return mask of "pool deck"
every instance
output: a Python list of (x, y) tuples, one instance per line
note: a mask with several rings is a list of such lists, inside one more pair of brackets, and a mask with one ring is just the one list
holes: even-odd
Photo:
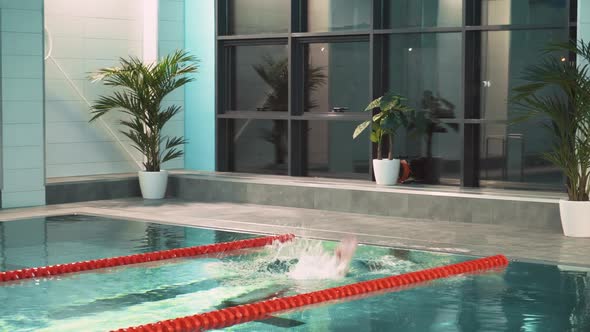
[(473, 224), (410, 219), (308, 209), (234, 203), (210, 203), (188, 202), (176, 199), (169, 199), (157, 201), (146, 201), (136, 198), (129, 199), (107, 200), (28, 208), (0, 210), (0, 221), (18, 222), (18, 219), (40, 216), (72, 214), (86, 214), (163, 223), (266, 234), (293, 233), (298, 236), (333, 240), (337, 240), (348, 234), (355, 234), (361, 243), (403, 248), (418, 249), (482, 256), (486, 255), (505, 254), (511, 259), (522, 261), (549, 262), (574, 266), (590, 267), (590, 238), (568, 238), (555, 233), (505, 225)]

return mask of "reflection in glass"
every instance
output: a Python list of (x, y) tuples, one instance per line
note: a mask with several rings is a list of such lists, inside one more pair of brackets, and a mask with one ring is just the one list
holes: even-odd
[(344, 42), (342, 43), (316, 43), (306, 45), (306, 68), (305, 93), (306, 107), (305, 112), (356, 112), (363, 111), (369, 100), (369, 50), (367, 42)]
[[(523, 71), (527, 66), (540, 62), (543, 49), (553, 42), (564, 42), (568, 40), (568, 31), (564, 29), (549, 29), (545, 30), (526, 30), (481, 32), (481, 48), (482, 52), (481, 63), (481, 118), (489, 120), (508, 120), (517, 115), (515, 106), (508, 103), (511, 92), (514, 87), (524, 84), (526, 81), (522, 80)], [(562, 54), (561, 58), (565, 61), (568, 54)]]
[(423, 34), (397, 34), (389, 37), (388, 58), (386, 59), (389, 63), (388, 80), (388, 90), (393, 91), (407, 97), (409, 105), (415, 110), (429, 111), (431, 117), (439, 119), (462, 117), (463, 113), (462, 105), (461, 78), (462, 69), (461, 56), (461, 33), (425, 33)]
[(462, 24), (462, 0), (383, 0), (384, 6), (383, 28), (429, 27), (460, 27)]
[[(487, 32), (481, 33), (482, 56), (481, 71), (481, 96), (480, 117), (487, 120), (496, 120), (509, 121), (521, 115), (517, 106), (508, 102), (513, 88), (525, 83), (522, 79), (523, 70), (528, 66), (540, 61), (543, 49), (550, 43), (567, 41), (568, 33), (566, 29), (548, 29), (546, 30), (524, 30)], [(545, 127), (549, 122), (543, 118), (535, 122), (519, 122), (509, 126), (498, 124), (481, 126), (480, 152), (481, 180), (488, 181), (485, 185), (502, 186), (512, 183), (525, 183), (529, 186), (560, 186), (563, 180), (561, 172), (543, 158), (543, 154), (551, 149), (552, 137)], [(565, 61), (568, 54), (557, 55)]]
[(309, 176), (335, 177), (346, 178), (368, 178), (369, 174), (370, 147), (368, 131), (355, 140), (352, 139), (352, 134), (358, 123), (353, 122), (335, 121), (307, 121), (307, 172)]
[(262, 110), (279, 111), (288, 111), (288, 59), (284, 58), (276, 60), (269, 56), (267, 56), (262, 59), (262, 63), (252, 66), (258, 76), (267, 84), (270, 89), (267, 93), (267, 97), (263, 104)]
[(536, 122), (517, 123), (512, 125), (500, 124), (489, 124), (481, 126), (480, 166), (481, 165), (480, 177), (487, 186), (505, 186), (511, 183), (528, 183), (539, 188), (550, 187), (561, 187), (563, 183), (563, 173), (543, 157), (544, 153), (549, 151), (553, 143), (552, 136), (548, 132), (548, 121), (540, 120)]
[(234, 59), (230, 69), (229, 82), (233, 88), (229, 95), (229, 109), (239, 111), (288, 111), (288, 50), (286, 45), (264, 45), (262, 46), (237, 46), (229, 48), (230, 59)]
[(427, 126), (420, 128), (412, 127), (407, 130), (400, 130), (395, 140), (394, 147), (394, 151), (398, 152), (400, 158), (408, 161), (412, 172), (411, 176), (414, 181), (419, 183), (434, 184), (458, 185), (460, 176), (461, 144), (461, 134), (459, 125), (454, 123), (440, 123), (433, 120), (424, 122)]
[(454, 116), (455, 105), (449, 101), (439, 96), (435, 96), (431, 91), (426, 90), (422, 99), (420, 109), (416, 109), (414, 121), (410, 127), (412, 134), (423, 139), (423, 144), (425, 144), (425, 150), (423, 156), (412, 160), (411, 162), (413, 173), (415, 180), (425, 183), (432, 184), (436, 184), (440, 183), (442, 167), (442, 162), (440, 158), (435, 156), (433, 151), (434, 143), (434, 138), (436, 134), (454, 133), (457, 134), (460, 130), (458, 124), (446, 123), (441, 120), (451, 118)]
[(474, 6), (475, 11), (473, 14), (476, 18), (481, 17), (480, 22), (475, 21), (475, 25), (531, 24), (549, 24), (564, 25), (568, 22), (567, 0), (532, 0), (528, 1), (522, 0), (481, 0), (481, 6)]
[(246, 34), (273, 33), (287, 33), (290, 22), (289, 12), (290, 14), (290, 0), (226, 0), (228, 3), (228, 29), (229, 34), (245, 35)]
[(326, 0), (313, 0), (307, 2), (307, 31), (312, 32), (317, 32), (363, 30), (367, 30), (370, 28), (371, 12), (371, 1), (363, 0), (340, 0), (336, 1)]
[(252, 120), (254, 119), (240, 120), (236, 120), (233, 120), (233, 134), (234, 171), (249, 173), (280, 174), (286, 175), (288, 172), (287, 160), (288, 154), (288, 125), (286, 120)]

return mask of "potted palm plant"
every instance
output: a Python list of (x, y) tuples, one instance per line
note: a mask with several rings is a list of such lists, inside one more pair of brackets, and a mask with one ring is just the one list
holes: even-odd
[[(525, 112), (524, 119), (534, 116), (543, 116), (551, 120), (547, 127), (554, 139), (553, 149), (544, 156), (564, 171), (568, 198), (560, 201), (560, 211), (563, 230), (566, 236), (579, 237), (590, 237), (590, 183), (590, 74), (588, 64), (590, 60), (590, 44), (580, 41), (580, 43), (554, 44), (547, 49), (549, 55), (538, 64), (527, 67), (524, 72), (524, 79), (528, 82), (515, 88), (513, 100)], [(582, 61), (577, 64), (573, 62), (565, 61), (568, 52), (574, 52)], [(554, 56), (556, 52), (560, 56)]]
[[(409, 116), (413, 113), (412, 109), (405, 105), (405, 98), (392, 93), (387, 94), (374, 100), (366, 107), (365, 111), (369, 111), (378, 110), (371, 119), (360, 124), (355, 130), (352, 137), (355, 139), (365, 130), (370, 127), (371, 131), (370, 138), (372, 142), (377, 144), (377, 159), (373, 159), (373, 166), (376, 182), (381, 185), (392, 185), (396, 184), (399, 176), (400, 164), (400, 160), (393, 157), (393, 152), (394, 138), (397, 130), (402, 127), (408, 127), (409, 121)], [(389, 139), (387, 159), (383, 159), (382, 152), (383, 141), (386, 136)]]
[[(268, 55), (263, 57), (263, 62), (252, 67), (258, 75), (271, 89), (267, 94), (267, 97), (262, 107), (257, 110), (262, 111), (288, 111), (289, 81), (288, 82), (289, 68), (289, 62), (287, 57), (281, 58), (275, 60), (272, 56)], [(273, 120), (273, 129), (265, 133), (264, 138), (275, 146), (275, 165), (284, 165), (286, 161), (288, 151), (287, 146), (287, 123), (283, 120)], [(306, 76), (305, 85), (308, 91), (313, 91), (325, 84), (326, 75), (323, 72), (324, 68), (315, 66), (309, 66)], [(306, 104), (306, 109), (311, 109), (317, 107), (317, 104), (307, 99)]]
[(181, 106), (176, 105), (162, 106), (163, 99), (175, 90), (194, 80), (188, 75), (197, 72), (197, 59), (186, 52), (179, 50), (151, 64), (143, 63), (138, 57), (120, 58), (120, 66), (112, 68), (103, 68), (97, 71), (92, 77), (95, 82), (99, 81), (108, 86), (116, 88), (112, 94), (99, 97), (92, 107), (92, 115), (91, 122), (96, 120), (113, 110), (121, 112), (124, 116), (120, 123), (125, 129), (120, 132), (130, 139), (134, 148), (141, 152), (144, 158), (144, 164), (145, 170), (139, 171), (139, 178), (142, 195), (146, 199), (160, 199), (164, 197), (166, 190), (168, 175), (167, 171), (161, 169), (161, 165), (166, 162), (182, 156), (184, 151), (180, 148), (187, 142), (180, 136), (165, 136), (162, 131), (167, 122), (181, 111)]
[(451, 130), (456, 132), (460, 130), (457, 124), (448, 124), (440, 120), (454, 118), (454, 113), (455, 105), (446, 99), (438, 95), (435, 96), (432, 91), (428, 90), (423, 92), (422, 107), (422, 111), (416, 111), (413, 121), (410, 125), (410, 129), (414, 129), (416, 134), (423, 135), (426, 141), (426, 156), (415, 159), (411, 161), (411, 166), (413, 174), (416, 180), (429, 184), (439, 184), (443, 163), (443, 158), (433, 156), (433, 138), (435, 133), (446, 133)]

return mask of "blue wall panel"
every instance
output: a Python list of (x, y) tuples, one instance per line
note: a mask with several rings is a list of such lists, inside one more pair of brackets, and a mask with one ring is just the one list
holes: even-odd
[(1, 133), (2, 131), (0, 173), (2, 181), (2, 208), (41, 205), (45, 204), (45, 173), (43, 85), (43, 0), (24, 0), (14, 1), (0, 0), (0, 17), (1, 47), (0, 51), (2, 68), (1, 84), (2, 92), (1, 108), (2, 114)]
[(189, 142), (185, 145), (185, 168), (193, 170), (214, 171), (215, 167), (215, 8), (213, 0), (185, 0), (185, 48), (192, 54), (200, 59), (200, 68), (195, 81), (185, 88), (185, 134)]
[[(184, 49), (185, 45), (184, 20), (185, 20), (184, 9), (185, 0), (158, 0), (158, 49), (159, 57), (162, 57), (180, 49)], [(164, 129), (164, 134), (171, 136), (184, 136), (184, 112), (176, 116), (168, 123)], [(164, 106), (174, 104), (184, 108), (184, 89), (178, 89), (167, 96), (164, 102)], [(168, 162), (163, 165), (163, 169), (183, 169), (185, 162), (183, 157)]]

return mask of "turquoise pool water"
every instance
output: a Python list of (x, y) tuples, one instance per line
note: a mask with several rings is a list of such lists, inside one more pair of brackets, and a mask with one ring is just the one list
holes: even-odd
[[(302, 240), (279, 248), (270, 247), (233, 256), (183, 259), (43, 279), (0, 284), (0, 331), (103, 331), (208, 311), (233, 305), (304, 292), (461, 261), (470, 258), (463, 256), (366, 246), (359, 247), (348, 276), (342, 280), (297, 281), (287, 278), (285, 272), (295, 263), (300, 247), (321, 246), (329, 250), (335, 246), (334, 242)], [(343, 302), (277, 315), (267, 320), (228, 327), (225, 331), (550, 331), (590, 331), (590, 269), (584, 269), (540, 264), (512, 263), (504, 272), (464, 276), (437, 281), (426, 285), (348, 302)], [(254, 235), (85, 216), (63, 216), (0, 223), (0, 269), (6, 270), (68, 262), (243, 239)]]

